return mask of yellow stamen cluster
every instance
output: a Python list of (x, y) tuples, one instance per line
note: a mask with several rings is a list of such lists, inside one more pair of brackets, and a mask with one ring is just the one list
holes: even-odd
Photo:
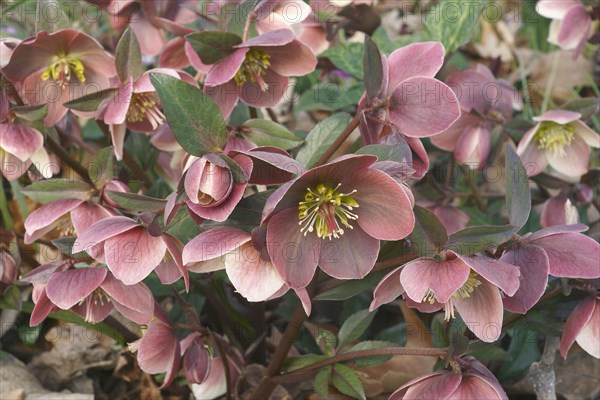
[(303, 201), (299, 202), (299, 225), (303, 226), (300, 230), (305, 237), (309, 232), (316, 231), (318, 238), (338, 238), (344, 234), (344, 228), (354, 229), (348, 221), (358, 220), (358, 215), (352, 212), (354, 208), (358, 208), (359, 204), (351, 195), (356, 193), (356, 189), (349, 193), (341, 193), (337, 191), (342, 184), (339, 184), (335, 187), (323, 184), (318, 184), (314, 189), (308, 188)]
[(262, 91), (266, 91), (268, 89), (268, 85), (261, 76), (266, 75), (266, 71), (270, 65), (270, 56), (265, 52), (261, 50), (252, 48), (247, 53), (245, 59), (240, 68), (234, 77), (235, 82), (240, 86), (247, 82), (254, 83), (258, 83)]
[(149, 92), (143, 92), (141, 93), (133, 93), (127, 114), (127, 121), (132, 123), (137, 122), (141, 122), (148, 118), (154, 130), (164, 123), (165, 117), (159, 107), (158, 99), (155, 93)]
[(61, 84), (62, 88), (71, 81), (73, 75), (82, 83), (86, 82), (85, 72), (85, 68), (81, 60), (73, 56), (55, 56), (51, 65), (43, 71), (41, 78), (44, 81), (51, 79)]
[(85, 320), (89, 322), (92, 321), (92, 314), (93, 306), (98, 306), (96, 305), (104, 306), (105, 303), (111, 303), (111, 298), (100, 288), (96, 288), (89, 296), (85, 298), (80, 301), (79, 305), (86, 303), (87, 306), (86, 311), (86, 315)]
[(574, 137), (574, 128), (568, 124), (564, 125), (550, 121), (545, 121), (540, 124), (540, 127), (533, 137), (533, 141), (537, 143), (539, 149), (549, 151), (562, 156), (566, 154), (565, 148), (570, 145)]
[[(444, 305), (445, 315), (445, 320), (448, 321), (455, 317), (453, 299), (464, 299), (469, 297), (474, 291), (477, 287), (481, 285), (481, 282), (478, 278), (478, 274), (471, 270), (470, 274), (467, 280), (452, 296)], [(436, 301), (435, 294), (430, 290), (428, 290), (423, 299), (422, 302), (428, 302), (433, 305)]]

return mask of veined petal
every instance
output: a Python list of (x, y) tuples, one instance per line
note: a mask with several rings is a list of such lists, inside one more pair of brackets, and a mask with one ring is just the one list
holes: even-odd
[(446, 303), (458, 289), (464, 285), (469, 277), (470, 269), (463, 261), (458, 258), (442, 261), (426, 258), (420, 258), (404, 265), (400, 277), (400, 281), (407, 295), (416, 302), (423, 302), (426, 295), (430, 290), (435, 296), (435, 300), (441, 303)]
[[(568, 318), (561, 337), (560, 348), (560, 352), (563, 358), (566, 358), (569, 350), (576, 340), (582, 331), (591, 320), (593, 315), (595, 314), (595, 310), (599, 308), (597, 299), (593, 297), (589, 297), (582, 300), (572, 311)], [(598, 337), (596, 337), (596, 341), (598, 341)]]
[(402, 82), (410, 78), (418, 76), (433, 78), (441, 68), (444, 62), (445, 50), (442, 44), (438, 42), (423, 42), (421, 43), (415, 43), (398, 49), (391, 53), (388, 59), (389, 71), (389, 90), (392, 91)]
[(51, 301), (60, 308), (65, 310), (69, 309), (91, 294), (95, 290), (97, 289), (106, 277), (107, 271), (105, 268), (78, 268), (54, 273), (50, 278), (46, 286), (46, 294)]
[(73, 246), (73, 252), (74, 254), (88, 249), (102, 242), (111, 237), (127, 231), (139, 226), (135, 221), (130, 218), (121, 216), (117, 216), (100, 220), (92, 225), (81, 235), (77, 239)]
[(532, 245), (525, 245), (505, 253), (499, 260), (519, 267), (520, 277), (519, 275), (520, 284), (518, 289), (512, 296), (503, 298), (504, 307), (511, 312), (516, 313), (524, 314), (537, 303), (544, 293), (547, 287), (549, 270), (549, 260), (547, 254), (542, 248)]
[(68, 213), (83, 203), (83, 200), (71, 199), (62, 199), (46, 204), (31, 213), (27, 218), (24, 225), (27, 233), (25, 240), (26, 243), (32, 243), (49, 231), (45, 228), (51, 227), (59, 218)]
[(520, 283), (519, 278), (519, 267), (492, 258), (481, 255), (466, 256), (455, 253), (458, 258), (459, 258), (467, 265), (490, 282), (500, 288), (502, 291), (510, 296), (514, 295), (518, 288)]
[(593, 279), (600, 277), (600, 265), (598, 261), (600, 258), (600, 244), (593, 239), (582, 234), (574, 233), (564, 233), (551, 235), (535, 239), (532, 243), (544, 249), (548, 256), (549, 260), (549, 270), (551, 275), (558, 277)]
[(41, 133), (35, 129), (26, 126), (9, 123), (10, 124), (0, 124), (0, 148), (10, 153), (25, 163), (36, 151), (42, 147), (43, 143), (43, 137)]
[(386, 275), (379, 283), (374, 290), (373, 299), (368, 310), (373, 311), (382, 305), (391, 302), (404, 293), (404, 289), (400, 281), (400, 275), (403, 268), (397, 268)]
[(182, 259), (184, 264), (188, 264), (192, 262), (203, 262), (218, 258), (232, 251), (251, 240), (250, 234), (238, 229), (226, 227), (212, 229), (202, 233), (191, 240), (185, 245), (182, 254)]
[(132, 285), (126, 285), (112, 276), (112, 274), (108, 274), (101, 287), (111, 298), (116, 309), (127, 318), (136, 323), (141, 324), (148, 324), (152, 319), (154, 308), (154, 300), (152, 294), (146, 285), (139, 283)]
[(563, 174), (570, 177), (578, 177), (584, 174), (588, 171), (588, 166), (590, 154), (590, 148), (584, 140), (580, 136), (575, 135), (570, 145), (564, 149), (566, 153), (562, 154), (555, 152), (546, 152), (546, 156), (551, 167)]
[(466, 325), (480, 340), (490, 343), (496, 341), (500, 336), (502, 328), (503, 312), (503, 307), (501, 295), (497, 287), (484, 279), (481, 279), (481, 284), (471, 293), (469, 297), (453, 299), (454, 304)]

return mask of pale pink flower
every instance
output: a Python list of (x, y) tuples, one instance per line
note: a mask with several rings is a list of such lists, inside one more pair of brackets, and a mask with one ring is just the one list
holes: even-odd
[(592, 22), (590, 15), (580, 0), (540, 0), (536, 5), (537, 12), (544, 17), (552, 19), (548, 41), (559, 46), (562, 50), (575, 50), (574, 58), (577, 58), (581, 53), (590, 34)]
[(10, 181), (17, 179), (25, 173), (32, 164), (46, 178), (52, 178), (52, 168), (50, 168), (50, 160), (48, 154), (43, 146), (43, 135), (37, 130), (31, 127), (10, 122), (10, 113), (6, 121), (0, 121), (0, 171), (5, 178)]
[(574, 308), (568, 318), (561, 338), (560, 347), (560, 351), (563, 358), (566, 358), (569, 350), (575, 341), (589, 354), (596, 358), (600, 358), (600, 298), (591, 296), (584, 299)]

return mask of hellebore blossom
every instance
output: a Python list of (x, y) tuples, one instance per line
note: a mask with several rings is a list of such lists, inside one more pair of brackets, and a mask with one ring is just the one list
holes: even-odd
[(579, 0), (540, 0), (536, 5), (537, 12), (544, 17), (552, 19), (548, 40), (550, 43), (558, 45), (563, 50), (575, 50), (574, 58), (577, 58), (581, 53), (590, 34), (592, 22), (591, 17), (586, 8)]
[(563, 358), (566, 358), (569, 350), (575, 341), (589, 354), (596, 358), (600, 358), (600, 297), (587, 297), (580, 302), (572, 311), (567, 320), (560, 342), (560, 352)]
[(501, 400), (508, 400), (507, 396), (499, 382), (485, 366), (470, 356), (463, 359), (450, 361), (453, 371), (445, 370), (438, 371), (412, 380), (402, 386), (390, 396), (388, 400), (402, 400), (406, 399), (423, 400)]
[(270, 107), (276, 105), (282, 98), (288, 87), (288, 76), (303, 76), (315, 70), (317, 60), (310, 48), (295, 39), (293, 31), (286, 29), (279, 29), (254, 37), (234, 46), (232, 53), (215, 64), (211, 65), (205, 77), (205, 90), (218, 104), (224, 117), (228, 118), (239, 99), (250, 106), (259, 107)]
[(34, 37), (24, 40), (14, 49), (10, 61), (2, 70), (6, 77), (15, 84), (29, 105), (48, 104), (48, 112), (44, 119), (44, 125), (49, 126), (55, 125), (68, 112), (63, 103), (109, 87), (110, 78), (116, 74), (114, 59), (102, 47), (96, 40), (77, 30), (71, 29), (64, 29), (53, 33), (40, 32)]
[(43, 146), (44, 139), (42, 134), (36, 129), (23, 125), (12, 123), (10, 112), (5, 121), (0, 121), (0, 171), (5, 178), (10, 181), (17, 179), (25, 173), (32, 163), (45, 178), (52, 178), (52, 169), (49, 165), (49, 157)]
[(556, 171), (568, 177), (579, 177), (587, 172), (590, 153), (590, 147), (600, 148), (600, 136), (580, 120), (581, 114), (576, 112), (560, 110), (549, 111), (533, 119), (539, 123), (527, 132), (521, 140), (517, 148), (517, 152), (530, 177), (542, 173), (548, 164)]
[(382, 171), (370, 168), (376, 162), (376, 157), (368, 155), (349, 155), (337, 159), (325, 165), (311, 169), (278, 189), (268, 199), (263, 212), (263, 222), (267, 227), (267, 248), (272, 262), (282, 278), (292, 289), (300, 289), (308, 286), (318, 266), (331, 276), (340, 279), (361, 279), (372, 269), (378, 256), (380, 240), (399, 240), (405, 237), (412, 231), (415, 222), (411, 201), (402, 185)]
[(518, 266), (521, 274), (519, 278), (521, 282), (519, 289), (514, 293), (503, 299), (505, 308), (512, 312), (523, 314), (536, 304), (543, 294), (546, 288), (549, 275), (568, 278), (594, 279), (600, 277), (600, 266), (597, 262), (600, 258), (600, 244), (593, 239), (580, 233), (587, 230), (587, 226), (580, 224), (552, 226), (524, 236), (500, 258), (501, 261)]
[(456, 161), (461, 164), (466, 163), (476, 163), (483, 169), (490, 152), (491, 144), (491, 130), (498, 124), (511, 120), (513, 108), (518, 109), (522, 106), (522, 100), (518, 91), (514, 89), (509, 82), (495, 78), (491, 71), (484, 65), (478, 64), (475, 69), (470, 69), (452, 74), (448, 79), (448, 84), (457, 94), (462, 112), (461, 117), (444, 132), (431, 138), (432, 143), (443, 150), (453, 151)]

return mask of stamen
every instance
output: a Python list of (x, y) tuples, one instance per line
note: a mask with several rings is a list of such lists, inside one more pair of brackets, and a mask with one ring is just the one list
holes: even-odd
[(156, 129), (163, 124), (165, 120), (165, 116), (159, 108), (159, 103), (156, 94), (149, 92), (133, 93), (127, 114), (127, 122), (141, 122), (147, 119), (150, 123), (153, 130)]
[(270, 56), (262, 50), (256, 49), (250, 49), (247, 53), (245, 59), (240, 68), (234, 77), (234, 79), (238, 85), (242, 85), (247, 82), (253, 83), (257, 83), (260, 87), (262, 91), (268, 90), (268, 85), (264, 80), (263, 76), (266, 74), (266, 70), (270, 67)]
[(566, 124), (566, 125), (559, 124), (551, 121), (543, 121), (533, 138), (533, 141), (537, 143), (539, 149), (551, 152), (564, 157), (566, 154), (565, 148), (569, 147), (574, 137), (574, 128), (570, 125)]
[(72, 74), (82, 83), (86, 82), (85, 72), (85, 68), (82, 62), (78, 58), (71, 56), (63, 56), (61, 57), (55, 56), (51, 65), (42, 72), (41, 79), (45, 81), (51, 78), (55, 81), (59, 83), (63, 89), (71, 80)]
[[(455, 299), (461, 299), (468, 298), (474, 291), (477, 287), (481, 285), (481, 282), (478, 278), (478, 274), (472, 270), (467, 280), (450, 298), (447, 302), (443, 304), (445, 315), (445, 320), (448, 321), (451, 319), (455, 318), (455, 311), (453, 301)], [(433, 305), (437, 300), (434, 293), (430, 290), (428, 290), (423, 298), (421, 302), (428, 302)]]

